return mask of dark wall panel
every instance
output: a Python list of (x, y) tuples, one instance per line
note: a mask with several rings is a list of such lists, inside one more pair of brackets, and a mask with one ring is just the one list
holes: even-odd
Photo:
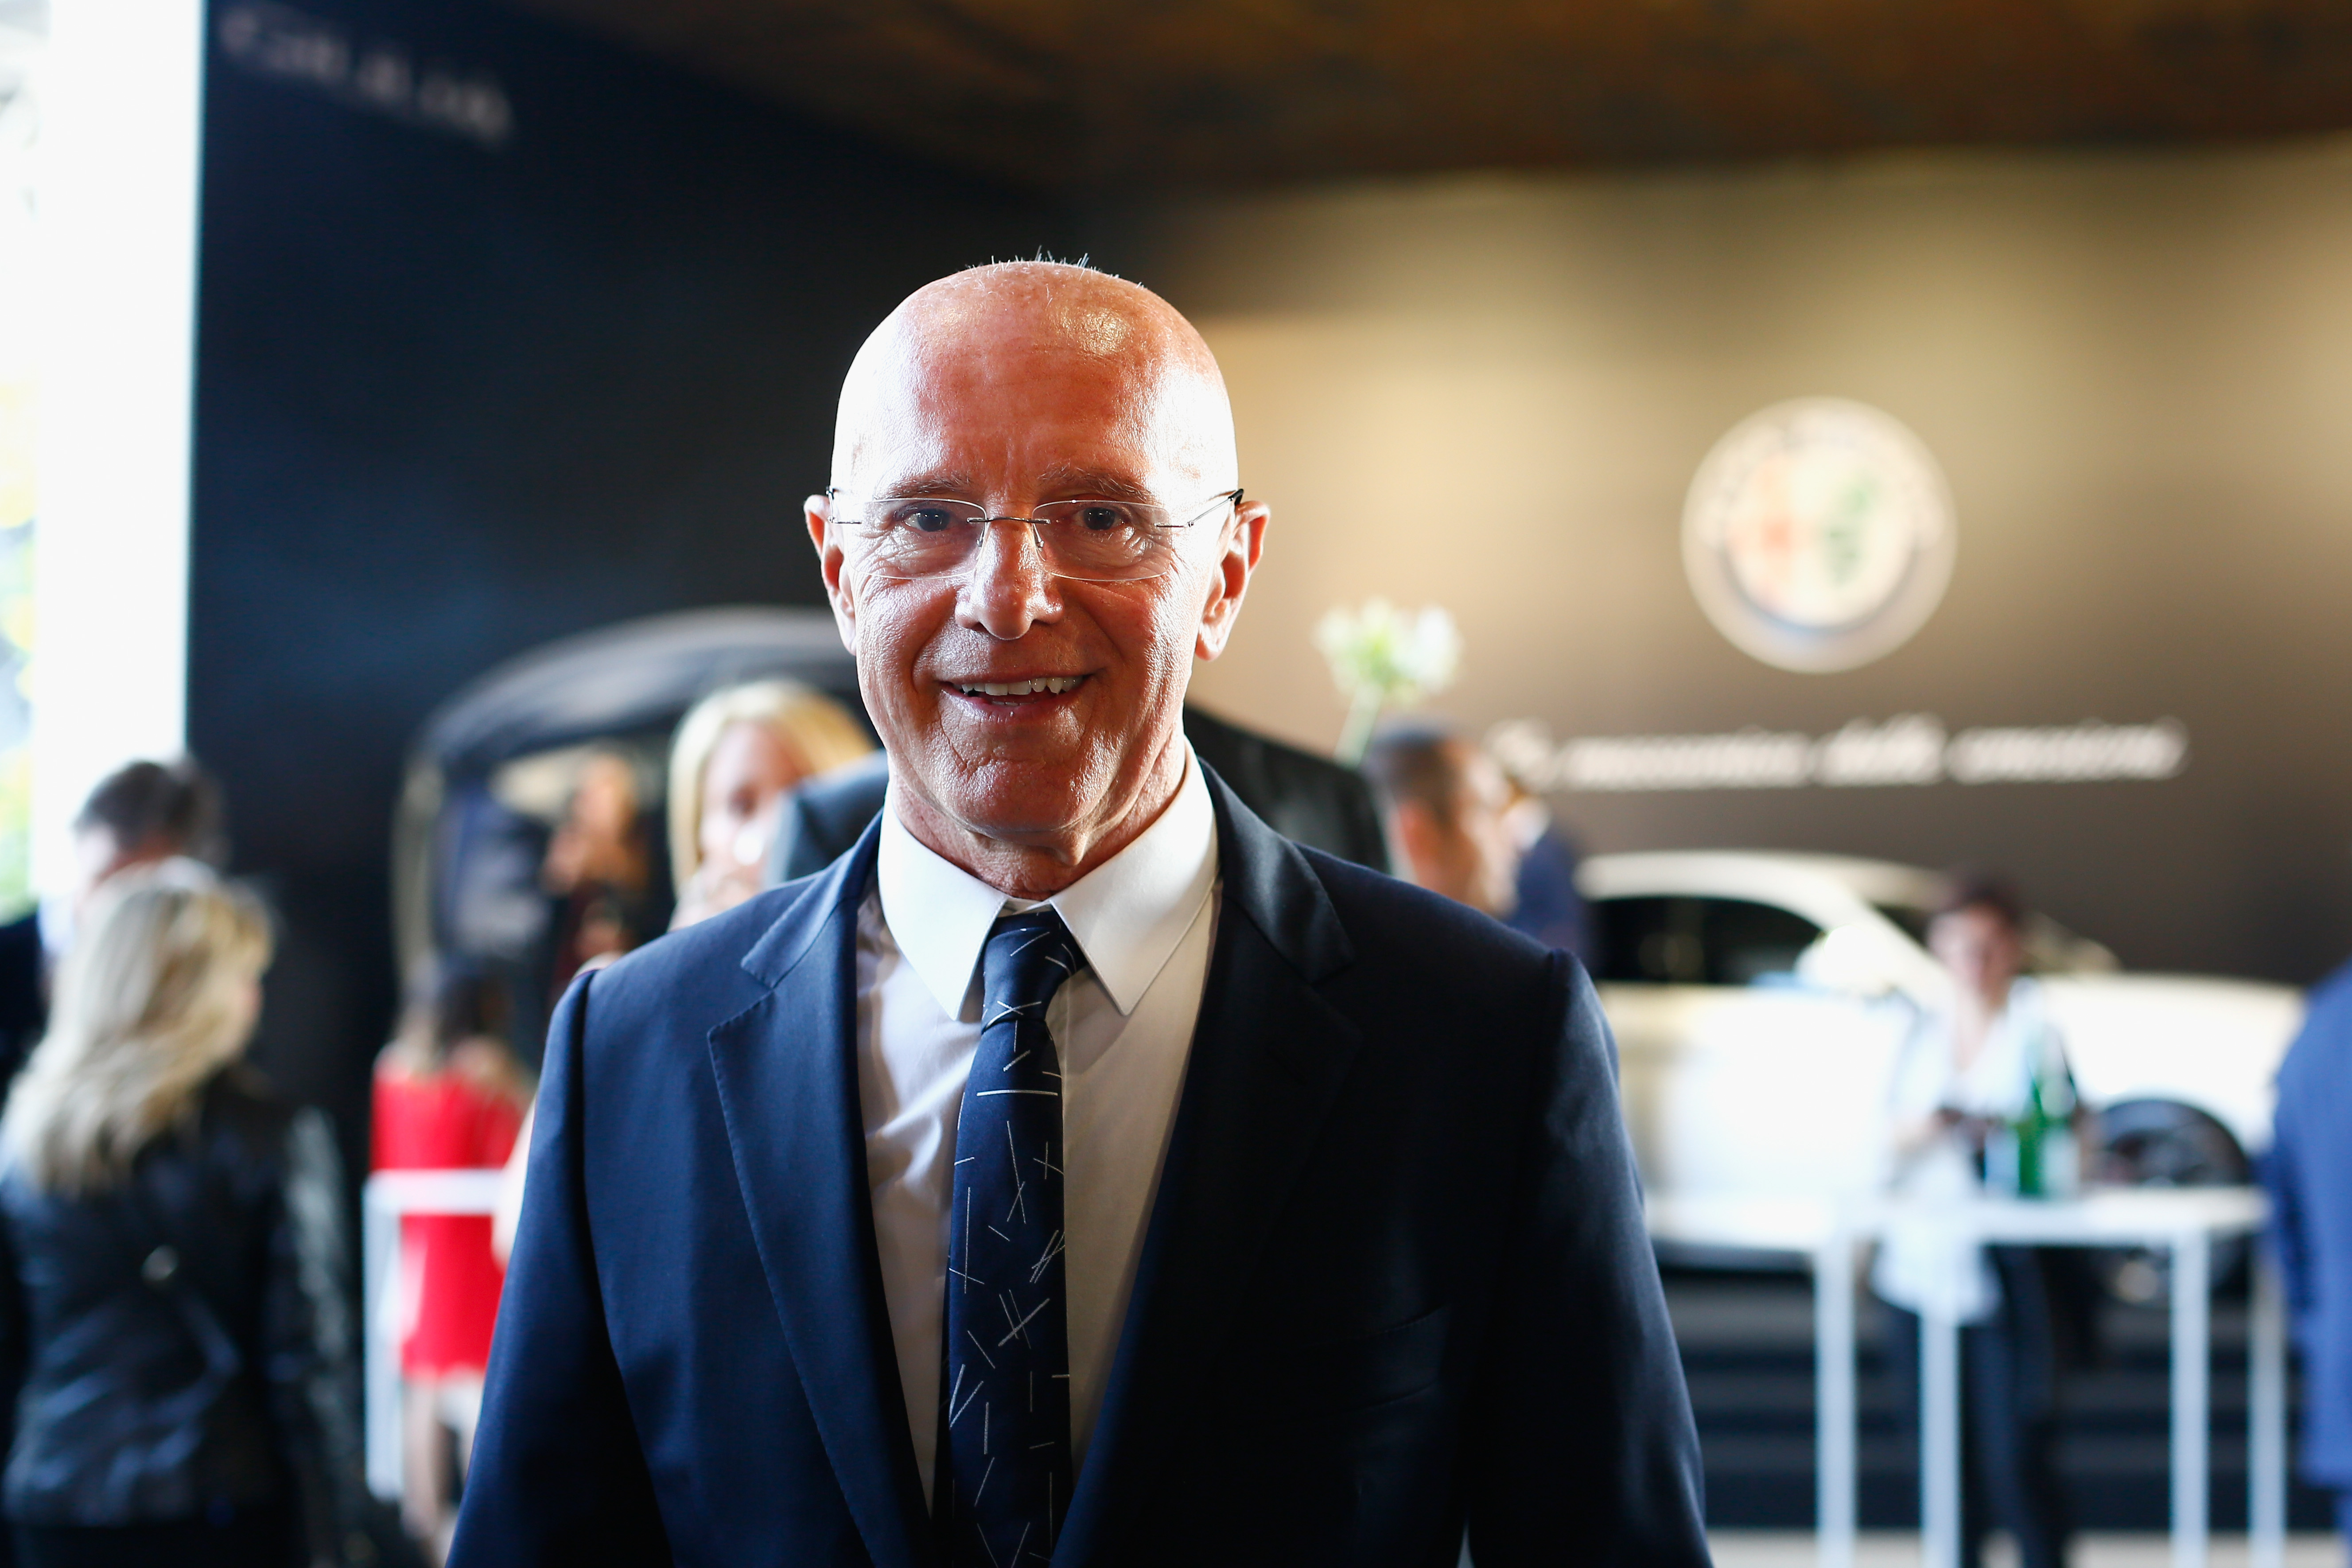
[[(1434, 180), (1153, 204), (1106, 216), (1089, 241), (1106, 264), (1148, 279), (1202, 327), (1234, 395), (1245, 484), (1275, 510), (1265, 559), (1228, 653), (1197, 679), (1202, 698), (1239, 720), (1301, 742), (1328, 744), (1344, 711), (1312, 640), (1324, 613), (1375, 596), (1451, 608), (1466, 639), (1460, 680), (1433, 707), (1471, 731), (1531, 720), (1558, 740), (1769, 732), (1819, 736), (1922, 713), (1963, 730), (2178, 721), (2189, 748), (2177, 775), (2124, 781), (1561, 791), (1555, 804), (1591, 850), (1776, 848), (2005, 868), (2054, 918), (2111, 946), (2126, 966), (2313, 983), (2352, 950), (2352, 626), (2343, 609), (2352, 551), (2352, 158), (2332, 144), (2147, 155), (1954, 156), (1612, 177)], [(1743, 419), (1785, 398), (1854, 398), (1899, 418), (1931, 451), (1951, 486), (1958, 548), (1948, 592), (1914, 638), (1874, 662), (1833, 673), (1792, 673), (1751, 658), (1708, 622), (1685, 562), (1685, 502), (1708, 450)]]
[(286, 936), (257, 1055), (292, 1091), (332, 1106), (356, 1134), (369, 1058), (395, 1005), (387, 908), (387, 841), (403, 752), (427, 711), (487, 667), (551, 637), (638, 615), (703, 605), (820, 601), (797, 504), (825, 479), (835, 391), (858, 341), (900, 296), (941, 271), (1059, 242), (1058, 216), (987, 186), (900, 161), (591, 39), (487, 5), (324, 1), (301, 6), (215, 5), (206, 100), (189, 706), (190, 742), (227, 786), (239, 868), (265, 879), (283, 911)]

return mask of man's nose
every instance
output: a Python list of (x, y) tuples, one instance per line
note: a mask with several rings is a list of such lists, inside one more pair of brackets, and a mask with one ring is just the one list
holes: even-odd
[(990, 520), (972, 560), (959, 601), (959, 618), (999, 639), (1013, 640), (1024, 635), (1035, 621), (1054, 619), (1061, 611), (1053, 576), (1045, 569), (1036, 526), (1018, 518), (1003, 517)]

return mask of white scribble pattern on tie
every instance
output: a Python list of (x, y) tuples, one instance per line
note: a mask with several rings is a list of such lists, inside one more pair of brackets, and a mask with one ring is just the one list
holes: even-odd
[(1062, 1120), (1057, 1050), (1045, 1019), (1054, 992), (1084, 963), (1056, 912), (1043, 908), (998, 921), (983, 954), (983, 1026), (961, 1110), (953, 1174), (956, 1223), (949, 1267), (945, 1385), (936, 1503), (951, 1568), (1012, 1568), (1049, 1560), (1074, 1482), (1070, 1438), (1064, 1211), (1057, 1152)]

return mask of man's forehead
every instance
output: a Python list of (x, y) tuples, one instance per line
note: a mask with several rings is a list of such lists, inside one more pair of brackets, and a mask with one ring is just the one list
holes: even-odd
[[(1065, 312), (1045, 321), (1033, 312), (1006, 310), (987, 317), (960, 317), (947, 323), (910, 323), (904, 331), (877, 336), (866, 374), (869, 401), (985, 426), (992, 417), (1027, 422), (1042, 417), (1064, 419), (1079, 426), (1116, 425), (1174, 412), (1171, 392), (1203, 380), (1200, 363), (1160, 333), (1142, 331), (1135, 323), (1074, 322)], [(1206, 380), (1216, 381), (1213, 361)]]
[(964, 402), (944, 399), (880, 410), (854, 426), (845, 419), (835, 451), (835, 481), (876, 493), (979, 498), (1006, 482), (1035, 489), (1037, 500), (1083, 495), (1150, 500), (1172, 499), (1161, 491), (1210, 479), (1223, 485), (1223, 473), (1234, 468), (1229, 427), (1223, 440), (1166, 405), (1170, 400), (1146, 397), (1125, 408), (1105, 407), (1086, 417), (1025, 418), (1026, 412), (984, 397)]
[(949, 338), (1012, 332), (1067, 344), (1092, 354), (1117, 354), (1157, 340), (1199, 343), (1198, 335), (1175, 308), (1138, 284), (1086, 268), (1056, 263), (1004, 263), (968, 269), (933, 281), (909, 295), (892, 313), (889, 321), (919, 336)]
[[(898, 496), (972, 498), (989, 488), (990, 477), (970, 464), (946, 455), (926, 463), (919, 453), (880, 454), (866, 463), (864, 478), (880, 492)], [(1036, 485), (1042, 500), (1066, 495), (1141, 500), (1156, 500), (1148, 474), (1139, 474), (1131, 463), (1055, 460), (1020, 477)]]
[(1035, 466), (1041, 455), (1063, 466), (1105, 469), (1132, 479), (1133, 455), (1150, 454), (1150, 464), (1210, 470), (1232, 467), (1231, 414), (1213, 359), (1188, 322), (1155, 296), (1135, 286), (1075, 268), (1025, 265), (1014, 269), (981, 269), (937, 283), (909, 298), (865, 343), (843, 389), (835, 455), (836, 484), (865, 469), (889, 469), (899, 479), (949, 481), (977, 447), (990, 447), (985, 465)]

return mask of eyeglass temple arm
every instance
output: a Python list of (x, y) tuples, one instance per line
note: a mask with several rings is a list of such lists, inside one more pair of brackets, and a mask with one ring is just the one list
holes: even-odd
[(1186, 526), (1212, 513), (1220, 507), (1230, 505), (1237, 510), (1244, 500), (1245, 491), (1241, 488), (1237, 488), (1232, 491), (1221, 494), (1213, 499), (1208, 506), (1186, 520)]

